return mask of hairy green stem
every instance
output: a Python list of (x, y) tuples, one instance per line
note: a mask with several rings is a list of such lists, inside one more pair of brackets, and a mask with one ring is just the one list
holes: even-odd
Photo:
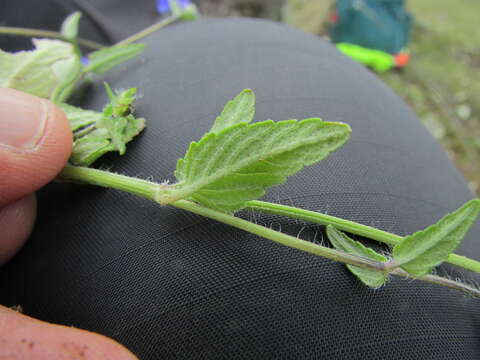
[(283, 216), (325, 225), (332, 225), (338, 229), (359, 235), (388, 244), (393, 246), (403, 239), (402, 237), (391, 233), (368, 226), (351, 221), (320, 213), (284, 205), (278, 204), (255, 200), (247, 202), (247, 209), (265, 213)]
[(173, 15), (152, 25), (146, 28), (141, 31), (130, 36), (120, 41), (115, 45), (123, 45), (132, 43), (137, 41), (167, 26), (180, 19), (180, 16), (176, 15)]
[[(408, 273), (401, 269), (396, 268), (392, 270), (390, 263), (383, 263), (356, 256), (340, 251), (315, 244), (253, 223), (225, 213), (214, 210), (186, 200), (177, 200), (170, 205), (207, 217), (268, 239), (283, 245), (347, 264), (404, 277), (411, 277)], [(139, 179), (90, 168), (68, 166), (59, 174), (59, 179), (96, 185), (121, 190), (155, 201), (155, 195), (158, 189), (162, 185)], [(417, 279), (462, 291), (480, 298), (480, 291), (468, 285), (444, 278), (432, 275), (427, 275)], [(261, 205), (256, 201), (250, 203), (251, 207)], [(346, 220), (335, 218), (338, 223)], [(334, 221), (327, 224), (338, 226)], [(304, 216), (296, 218), (307, 220)], [(365, 225), (355, 224), (361, 227)]]
[[(186, 200), (178, 200), (170, 205), (208, 217), (285, 245), (318, 255), (326, 257), (332, 260), (383, 271), (384, 267), (384, 263), (377, 262), (352, 255), (333, 249), (325, 247), (284, 234), (228, 214), (213, 210)], [(91, 168), (70, 166), (66, 166), (59, 176), (60, 180), (67, 180), (96, 185), (121, 190), (127, 192), (155, 201), (155, 190), (161, 185), (151, 182)]]
[[(426, 275), (415, 279), (442, 286), (461, 291), (468, 294), (476, 297), (480, 297), (480, 290), (474, 287), (467, 284), (435, 275)], [(412, 279), (412, 276), (404, 270), (398, 268), (388, 273), (394, 275), (410, 279)]]
[[(306, 241), (300, 239), (230, 215), (210, 209), (192, 202), (184, 200), (178, 200), (170, 205), (224, 223), (265, 238), (286, 246), (336, 261), (398, 276), (409, 278), (413, 277), (402, 269), (392, 269), (396, 264), (383, 263), (352, 255)], [(462, 291), (476, 297), (480, 297), (480, 291), (477, 289), (468, 285), (438, 276), (432, 275), (427, 275), (416, 279)]]
[[(323, 225), (334, 225), (337, 229), (345, 231), (371, 239), (393, 246), (401, 241), (403, 237), (365, 225), (351, 221), (320, 213), (284, 205), (254, 200), (247, 202), (247, 208), (255, 211), (283, 216), (306, 221)], [(468, 258), (457, 254), (450, 254), (447, 260), (449, 263), (475, 272), (480, 273), (480, 262)]]
[(71, 166), (72, 165), (67, 165), (58, 176), (58, 180), (67, 180), (121, 190), (135, 195), (149, 199), (153, 199), (154, 194), (159, 185), (155, 183), (139, 179), (92, 168)]
[(374, 270), (380, 271), (384, 271), (384, 263), (379, 262), (349, 254), (335, 249), (326, 247), (303, 240), (242, 219), (228, 214), (211, 209), (187, 200), (178, 200), (170, 204), (172, 206), (195, 213), (237, 228), (268, 239), (280, 244), (306, 252), (333, 260)]
[[(68, 42), (72, 42), (71, 40), (64, 37), (61, 33), (53, 31), (29, 28), (9, 27), (0, 26), (0, 34), (9, 35), (15, 35), (29, 37), (42, 37), (59, 39)], [(80, 44), (91, 49), (97, 50), (106, 46), (87, 39), (79, 38), (74, 39)]]

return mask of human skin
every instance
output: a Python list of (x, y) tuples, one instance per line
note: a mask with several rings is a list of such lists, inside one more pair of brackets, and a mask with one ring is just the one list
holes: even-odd
[[(54, 179), (67, 162), (71, 151), (72, 135), (67, 119), (61, 110), (51, 102), (12, 89), (0, 88), (0, 266), (9, 261), (26, 241), (34, 225), (36, 214), (36, 204), (35, 191)], [(40, 360), (79, 359), (92, 360), (101, 359), (132, 360), (137, 358), (121, 345), (106, 337), (75, 328), (51, 324), (34, 319), (7, 308), (0, 306), (0, 359), (17, 360)]]

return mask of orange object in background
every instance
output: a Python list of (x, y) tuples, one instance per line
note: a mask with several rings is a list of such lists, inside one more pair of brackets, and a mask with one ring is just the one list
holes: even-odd
[(402, 52), (395, 55), (394, 56), (395, 67), (404, 67), (409, 64), (410, 58), (410, 54), (407, 52)]

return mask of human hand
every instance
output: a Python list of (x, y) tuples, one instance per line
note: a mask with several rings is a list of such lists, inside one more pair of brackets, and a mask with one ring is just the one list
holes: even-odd
[[(72, 136), (68, 122), (62, 111), (51, 102), (20, 92), (5, 88), (0, 88), (0, 265), (5, 264), (22, 246), (32, 230), (36, 214), (36, 202), (34, 192), (52, 180), (64, 166), (71, 152)], [(50, 324), (36, 320), (4, 307), (0, 306), (0, 358), (13, 359), (55, 360), (60, 359), (101, 359), (130, 360), (137, 359), (121, 345), (103, 336), (74, 328)]]

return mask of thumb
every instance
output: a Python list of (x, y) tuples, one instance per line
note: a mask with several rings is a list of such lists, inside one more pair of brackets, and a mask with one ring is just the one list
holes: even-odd
[(35, 197), (32, 193), (53, 179), (65, 164), (71, 151), (72, 141), (72, 134), (67, 120), (62, 111), (51, 102), (17, 91), (5, 88), (0, 88), (0, 236), (0, 266), (10, 259), (21, 246), (28, 236), (33, 226), (35, 215)]
[(0, 359), (25, 359), (48, 360), (77, 359), (106, 360), (133, 360), (138, 359), (121, 345), (104, 336), (86, 331), (64, 326), (50, 324), (25, 316), (7, 308), (0, 306)]
[[(26, 236), (34, 215), (34, 198), (30, 194), (52, 180), (64, 166), (71, 152), (72, 136), (68, 122), (62, 111), (51, 102), (15, 90), (0, 88), (0, 230), (0, 262), (6, 253), (5, 247), (13, 247), (12, 242)], [(50, 360), (72, 358), (131, 360), (136, 358), (120, 345), (105, 337), (84, 331), (57, 325), (48, 324), (22, 315), (0, 306), (0, 359), (6, 358)]]
[(64, 166), (71, 152), (72, 140), (72, 135), (67, 119), (61, 110), (51, 102), (12, 89), (0, 88), (0, 208), (33, 192), (52, 180)]

